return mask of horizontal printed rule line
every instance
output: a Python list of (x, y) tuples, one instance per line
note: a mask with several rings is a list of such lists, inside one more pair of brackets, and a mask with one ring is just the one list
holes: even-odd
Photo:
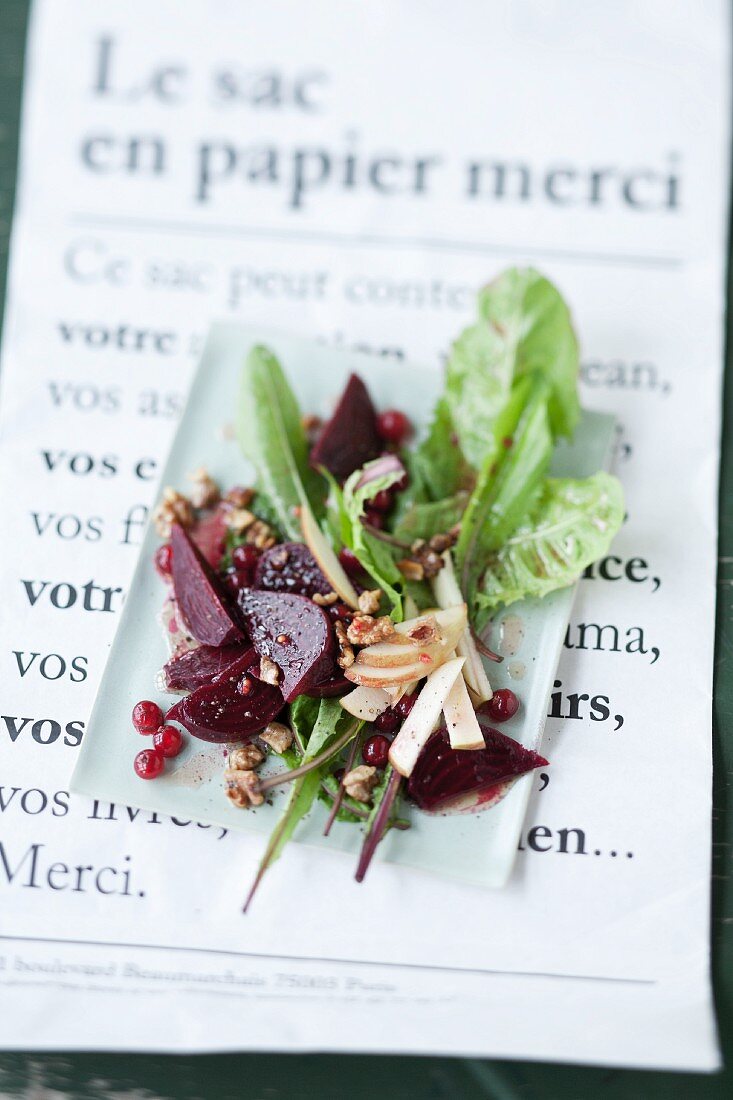
[(434, 964), (401, 963), (388, 961), (312, 956), (297, 956), (265, 953), (234, 951), (218, 948), (142, 943), (89, 940), (0, 934), (0, 941), (80, 946), (184, 952), (240, 958), (269, 960), (282, 962), (311, 963), (382, 967), (386, 968), (466, 974), (558, 979), (636, 985), (657, 985), (657, 979), (620, 977), (588, 974), (571, 974), (550, 972), (456, 967)]
[(94, 228), (181, 234), (216, 237), (274, 240), (334, 245), (348, 247), (361, 246), (463, 253), (523, 256), (561, 261), (662, 269), (681, 269), (685, 263), (683, 257), (648, 254), (632, 254), (590, 250), (551, 248), (531, 246), (524, 247), (492, 242), (453, 240), (441, 238), (394, 236), (369, 233), (365, 234), (237, 225), (212, 224), (200, 222), (99, 215), (79, 213), (70, 215), (71, 224)]

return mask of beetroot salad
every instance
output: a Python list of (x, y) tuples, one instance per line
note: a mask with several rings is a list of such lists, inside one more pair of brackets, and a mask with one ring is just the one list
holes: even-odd
[(361, 882), (379, 842), (388, 830), (409, 828), (405, 809), (430, 812), (491, 806), (517, 777), (548, 762), (496, 727), (521, 713), (521, 700), (508, 688), (491, 692), (491, 623), (499, 608), (573, 584), (587, 566), (606, 553), (624, 515), (618, 480), (602, 472), (586, 479), (552, 478), (548, 473), (555, 442), (572, 433), (579, 416), (577, 344), (568, 309), (556, 288), (534, 270), (511, 269), (479, 293), (476, 322), (462, 332), (449, 351), (444, 386), (427, 431), (416, 436), (408, 409), (376, 409), (364, 379), (352, 374), (325, 424), (299, 407), (280, 365), (268, 347), (253, 346), (243, 369), (238, 404), (238, 437), (257, 478), (251, 486), (219, 486), (203, 468), (193, 472), (189, 489), (166, 487), (153, 517), (161, 541), (154, 562), (165, 587), (163, 620), (172, 655), (158, 677), (162, 690), (178, 697), (166, 713), (145, 699), (133, 711), (133, 726), (152, 739), (133, 761), (141, 780), (158, 778), (189, 736), (228, 747), (222, 796), (244, 813), (255, 812), (277, 787), (289, 792), (248, 899), (303, 817), (320, 806), (326, 835), (337, 819), (364, 831), (356, 877)]

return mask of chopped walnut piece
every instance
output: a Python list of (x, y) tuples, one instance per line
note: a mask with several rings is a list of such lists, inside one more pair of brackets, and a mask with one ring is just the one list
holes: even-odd
[(236, 806), (240, 808), (247, 808), (260, 805), (264, 802), (264, 797), (259, 790), (259, 780), (254, 770), (228, 769), (224, 773), (224, 789), (226, 797)]
[(365, 614), (372, 615), (379, 610), (382, 594), (381, 588), (372, 590), (366, 590), (359, 594), (358, 599), (358, 603), (359, 611)]
[(190, 496), (191, 501), (195, 508), (203, 509), (211, 507), (220, 501), (220, 491), (218, 485), (210, 476), (205, 468), (201, 467), (188, 476), (193, 485)]
[(315, 593), (312, 598), (313, 602), (322, 607), (331, 606), (337, 602), (338, 602), (338, 595), (335, 591), (331, 591), (325, 594)]
[(394, 625), (389, 616), (382, 616), (378, 618), (365, 614), (356, 614), (347, 629), (347, 639), (353, 645), (366, 646), (374, 644), (394, 634)]
[(460, 528), (456, 527), (449, 532), (444, 534), (437, 534), (431, 537), (428, 544), (431, 550), (441, 554), (452, 547), (457, 542)]
[(225, 520), (226, 526), (236, 534), (242, 534), (254, 524), (256, 518), (252, 512), (244, 508), (233, 508), (227, 514)]
[(322, 427), (323, 423), (322, 419), (316, 415), (308, 414), (301, 417), (301, 425), (310, 444), (314, 443)]
[(422, 539), (418, 539), (413, 542), (411, 546), (411, 560), (422, 566), (425, 579), (429, 579), (436, 576), (445, 563), (438, 552)]
[(228, 768), (231, 770), (251, 770), (259, 766), (265, 760), (265, 755), (261, 749), (256, 745), (251, 742), (231, 751), (228, 758)]
[(270, 722), (259, 735), (259, 739), (269, 746), (277, 753), (282, 753), (288, 750), (292, 745), (294, 738), (292, 730), (287, 726), (282, 723), (276, 722)]
[(181, 527), (188, 528), (193, 524), (194, 518), (193, 508), (190, 500), (171, 487), (167, 487), (163, 490), (162, 499), (153, 512), (153, 522), (157, 532), (161, 538), (168, 539), (171, 534), (171, 528), (174, 523), (178, 523)]
[(414, 560), (408, 559), (402, 559), (396, 563), (398, 568), (401, 573), (407, 580), (416, 581), (422, 581), (426, 575), (422, 564)]
[(225, 504), (228, 504), (235, 508), (240, 508), (244, 509), (248, 508), (254, 499), (255, 493), (253, 489), (236, 486), (232, 488), (224, 495), (223, 500)]
[(280, 572), (285, 566), (289, 560), (290, 554), (286, 547), (282, 546), (269, 559), (269, 566)]
[(266, 550), (276, 545), (277, 540), (268, 524), (261, 520), (252, 518), (255, 520), (248, 527), (246, 534), (246, 542), (259, 550)]
[(357, 801), (365, 803), (370, 801), (372, 792), (378, 781), (377, 768), (366, 765), (359, 765), (344, 776), (342, 782), (346, 794)]
[(276, 663), (266, 656), (262, 656), (260, 660), (260, 666), (259, 679), (263, 682), (274, 686), (278, 685), (280, 678), (280, 669)]
[(348, 640), (346, 628), (344, 624), (341, 620), (336, 620), (334, 627), (336, 636), (340, 651), (337, 663), (342, 669), (346, 669), (353, 665), (355, 659), (353, 647)]

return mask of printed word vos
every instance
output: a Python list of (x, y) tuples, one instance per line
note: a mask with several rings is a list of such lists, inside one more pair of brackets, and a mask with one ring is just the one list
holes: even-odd
[[(102, 478), (114, 477), (123, 472), (119, 456), (115, 454), (105, 454), (97, 456), (87, 452), (71, 452), (63, 449), (55, 450), (44, 449), (39, 452), (46, 470), (50, 473), (59, 472), (68, 473), (77, 477), (86, 477), (92, 475)], [(155, 479), (157, 471), (157, 460), (147, 457), (133, 461), (131, 468), (132, 476), (144, 481)]]
[(63, 744), (70, 747), (77, 747), (80, 743), (84, 734), (85, 725), (84, 721), (74, 720), (63, 724), (52, 718), (35, 719), (31, 717), (21, 717), (0, 715), (0, 731), (4, 731), (12, 743), (17, 743), (20, 737), (31, 738), (40, 745), (51, 745), (62, 739)]
[(13, 651), (17, 663), (19, 675), (22, 679), (31, 672), (36, 673), (46, 680), (58, 680), (68, 675), (71, 682), (79, 683), (87, 679), (88, 659), (84, 656), (78, 655), (68, 659), (57, 653), (51, 653), (43, 655), (39, 652)]

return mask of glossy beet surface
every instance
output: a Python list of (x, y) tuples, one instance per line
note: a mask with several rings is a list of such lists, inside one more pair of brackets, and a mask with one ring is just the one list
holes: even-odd
[(335, 639), (330, 619), (323, 610), (306, 597), (291, 594), (245, 589), (239, 595), (239, 606), (253, 645), (259, 654), (275, 662), (281, 671), (280, 687), (285, 700), (291, 702), (298, 694), (306, 694), (332, 674), (335, 651)]
[(200, 646), (168, 661), (163, 670), (166, 688), (171, 691), (192, 691), (199, 687), (211, 682), (213, 678), (240, 657), (249, 647), (245, 642), (227, 646)]
[(282, 592), (289, 592), (310, 597), (318, 593), (324, 595), (332, 591), (332, 585), (325, 577), (308, 547), (302, 543), (291, 542), (278, 545), (266, 551), (260, 556), (254, 575), (253, 587), (263, 590)]
[(307, 694), (313, 697), (325, 698), (326, 697), (333, 697), (344, 694), (348, 691), (353, 690), (354, 685), (344, 677), (343, 673), (340, 667), (334, 662), (329, 676), (314, 685), (308, 690)]
[(544, 758), (491, 727), (487, 715), (477, 712), (486, 747), (478, 750), (452, 750), (447, 731), (443, 725), (430, 739), (419, 757), (408, 783), (408, 793), (421, 809), (435, 810), (446, 806), (463, 795), (486, 791), (502, 783), (548, 763)]
[(175, 595), (181, 614), (193, 637), (203, 644), (214, 646), (228, 645), (243, 640), (243, 634), (222, 583), (184, 529), (177, 524), (172, 527), (171, 543), (173, 555), (172, 572)]
[(280, 690), (258, 679), (260, 659), (252, 646), (244, 654), (215, 677), (213, 682), (199, 688), (178, 702), (167, 714), (167, 721), (175, 721), (181, 724), (194, 736), (207, 741), (221, 743), (244, 740), (259, 732), (278, 715), (284, 703)]
[(313, 467), (324, 466), (342, 483), (352, 472), (381, 454), (383, 443), (377, 429), (377, 415), (366, 387), (357, 375), (352, 373), (331, 419), (327, 422), (311, 452), (310, 460)]

